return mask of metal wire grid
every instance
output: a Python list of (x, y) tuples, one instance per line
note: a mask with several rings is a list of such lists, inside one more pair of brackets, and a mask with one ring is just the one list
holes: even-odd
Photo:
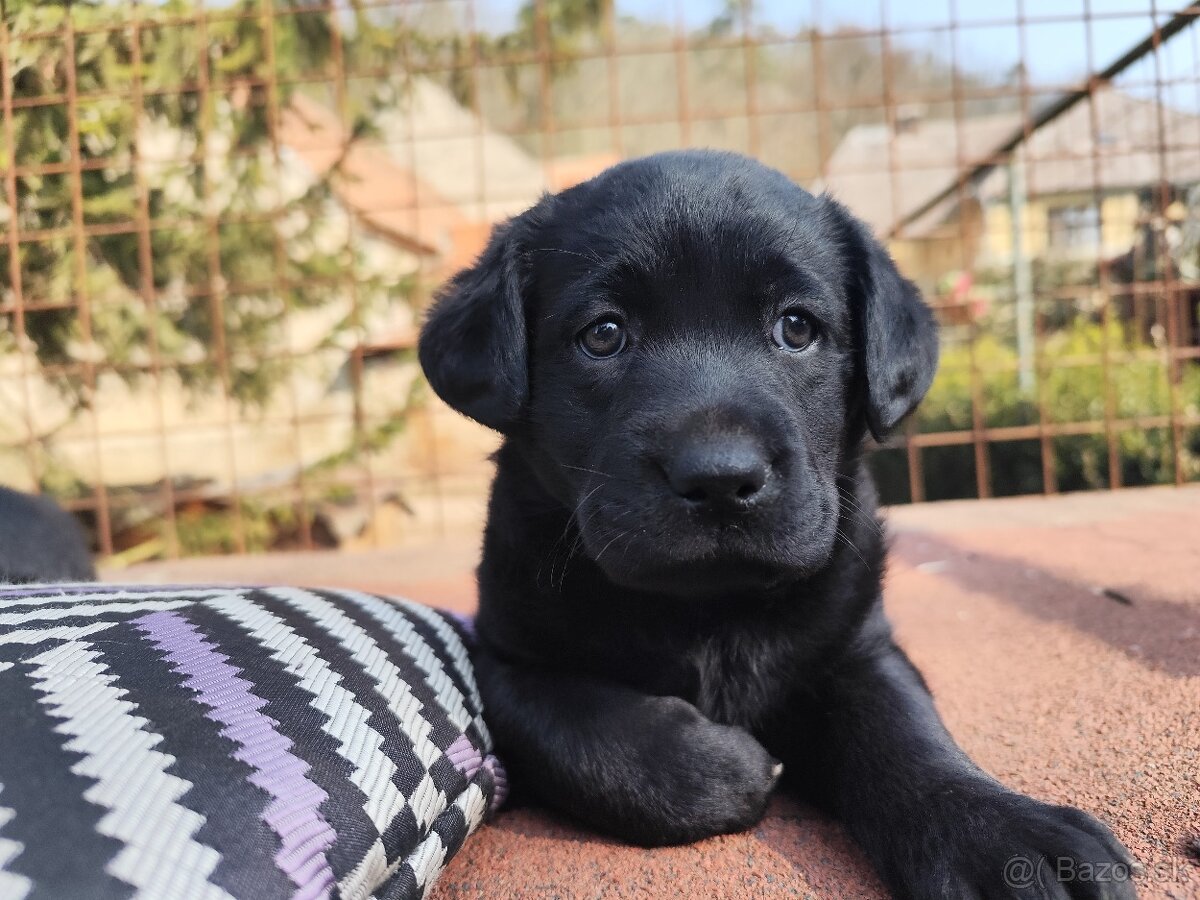
[[(27, 315), (43, 310), (74, 309), (84, 343), (91, 341), (91, 302), (86, 275), (88, 241), (119, 233), (138, 235), (139, 294), (151, 319), (161, 299), (152, 281), (152, 231), (197, 226), (207, 234), (208, 278), (185, 287), (189, 302), (208, 303), (215, 326), (209, 358), (216, 365), (225, 402), (223, 432), (236, 551), (246, 551), (242, 503), (255, 492), (240, 479), (229, 353), (225, 344), (225, 299), (232, 294), (265, 291), (287, 298), (288, 247), (279, 225), (280, 209), (262, 215), (217, 213), (212, 209), (211, 124), (205, 113), (199, 147), (177, 163), (200, 169), (205, 212), (180, 221), (152, 217), (144, 163), (133, 141), (132, 165), (137, 192), (137, 214), (121, 222), (91, 223), (84, 216), (84, 173), (121, 162), (73, 152), (65, 163), (29, 167), (16, 157), (15, 118), (32, 107), (63, 106), (72, 148), (80, 148), (79, 111), (87, 102), (128, 96), (139, 129), (147, 96), (193, 96), (207, 112), (211, 95), (245, 89), (264, 106), (272, 151), (278, 160), (281, 90), (305, 86), (327, 89), (343, 127), (350, 129), (349, 82), (394, 77), (467, 78), (474, 133), (438, 136), (474, 139), (478, 205), (508, 199), (487, 184), (486, 133), (507, 130), (487, 120), (480, 84), (506, 67), (537, 69), (536, 132), (512, 135), (534, 146), (550, 183), (560, 161), (557, 147), (574, 133), (606, 131), (615, 156), (630, 153), (630, 132), (658, 128), (662, 147), (692, 145), (705, 123), (744, 122), (744, 152), (760, 154), (765, 130), (782, 117), (806, 117), (813, 124), (816, 170), (788, 172), (800, 180), (824, 179), (837, 139), (832, 118), (856, 111), (886, 122), (893, 206), (900, 210), (899, 186), (915, 167), (901, 164), (894, 149), (898, 118), (906, 104), (949, 105), (960, 136), (969, 101), (1019, 102), (1027, 140), (1034, 132), (1037, 99), (1076, 90), (1088, 106), (1092, 135), (1101, 132), (1096, 94), (1106, 81), (1090, 41), (1095, 23), (1140, 16), (1148, 38), (1121, 86), (1152, 97), (1159, 111), (1159, 180), (1153, 187), (1156, 213), (1165, 210), (1173, 197), (1168, 138), (1163, 121), (1167, 92), (1191, 86), (1200, 98), (1200, 69), (1180, 75), (1163, 72), (1163, 41), (1190, 41), (1193, 60), (1200, 59), (1196, 34), (1153, 4), (1098, 12), (1088, 0), (1074, 15), (1039, 15), (1029, 0), (1017, 0), (1012, 16), (959, 15), (965, 2), (951, 3), (944, 18), (910, 26), (889, 21), (889, 0), (879, 3), (878, 26), (842, 31), (814, 26), (837, 14), (814, 3), (805, 29), (785, 36), (757, 26), (753, 5), (734, 4), (735, 21), (725, 34), (697, 34), (684, 0), (676, 0), (670, 36), (623, 45), (615, 2), (603, 2), (595, 45), (563, 51), (557, 44), (545, 0), (534, 1), (536, 46), (501, 56), (483, 53), (479, 26), (488, 9), (482, 0), (452, 0), (443, 4), (368, 0), (356, 6), (413, 16), (438, 5), (456, 10), (464, 39), (454, 53), (431, 56), (405, 42), (397, 59), (378, 66), (347, 63), (343, 50), (345, 2), (286, 5), (263, 0), (252, 10), (199, 5), (186, 17), (151, 4), (135, 3), (113, 23), (82, 28), (68, 15), (62, 29), (13, 37), (6, 17), (0, 24), (6, 204), (14, 210), (22, 177), (65, 177), (72, 188), (72, 221), (68, 228), (22, 231), (14, 216), (6, 229), (9, 286), (0, 308), (16, 335), (28, 341)], [(1106, 389), (1103, 416), (1086, 421), (1061, 422), (1039, 387), (1036, 421), (1025, 425), (990, 426), (984, 410), (984, 367), (973, 352), (981, 325), (968, 321), (971, 428), (923, 433), (914, 423), (891, 446), (905, 456), (911, 500), (927, 496), (924, 454), (932, 448), (970, 447), (978, 497), (994, 494), (988, 452), (1005, 441), (1037, 441), (1041, 456), (1042, 491), (1056, 491), (1055, 440), (1080, 435), (1104, 434), (1108, 486), (1122, 486), (1119, 434), (1125, 430), (1167, 429), (1171, 435), (1174, 481), (1183, 483), (1188, 432), (1200, 426), (1194, 399), (1178, 396), (1179, 372), (1200, 358), (1182, 306), (1186, 292), (1167, 259), (1158, 268), (1167, 278), (1114, 286), (1107, 259), (1099, 258), (1095, 277), (1039, 298), (1033, 345), (1038, 353), (1047, 336), (1044, 307), (1057, 302), (1077, 304), (1086, 292), (1134, 294), (1153, 306), (1166, 333), (1165, 347), (1114, 355), (1106, 340), (1099, 355), (1079, 355), (1062, 363), (1082, 368), (1100, 365)], [(1080, 23), (1087, 38), (1087, 83), (1031, 84), (1025, 35), (1031, 26)], [(76, 77), (76, 45), (82, 34), (118, 30), (129, 33), (135, 54), (127, 91), (80, 92)], [(1020, 63), (1013, 83), (987, 87), (965, 84), (957, 34), (964, 29), (1016, 29)], [(329, 64), (316, 71), (284, 76), (276, 63), (273, 28), (285, 16), (323, 17), (333, 38)], [(246, 223), (265, 224), (274, 230), (274, 277), (266, 284), (231, 282), (222, 273), (221, 244), (225, 228)], [(943, 90), (897, 95), (891, 72), (898, 43), (932, 34), (949, 45), (951, 78)], [(1113, 367), (1141, 360), (1164, 364), (1170, 398), (1168, 413), (1119, 418), (1111, 389)], [(213, 72), (207, 31), (213, 22), (252, 20), (265, 36), (261, 74), (230, 79)], [(674, 115), (635, 115), (626, 110), (621, 67), (637, 56), (671, 59), (675, 78)], [(28, 296), (23, 289), (21, 246), (65, 237), (73, 244), (76, 270), (71, 292), (62, 296)], [(187, 29), (195, 43), (195, 70), (174, 85), (147, 87), (141, 68), (142, 33), (151, 29)], [(61, 48), (66, 80), (62, 92), (15, 97), (9, 63), (13, 41), (52, 43)], [(877, 41), (883, 66), (878, 93), (849, 97), (826, 84), (826, 60), (844, 40)], [(741, 102), (718, 108), (695, 96), (688, 65), (696, 48), (742, 54)], [(318, 486), (305, 472), (304, 429), (322, 418), (305, 411), (289, 378), (290, 414), (261, 424), (289, 431), (296, 449), (296, 475), (285, 491), (299, 505), (300, 544), (313, 547), (310, 506)], [(761, 103), (757, 68), (762, 48), (802, 46), (811, 58), (811, 75), (796, 86), (796, 103)], [(590, 62), (604, 71), (608, 107), (556, 120), (555, 67)], [(110, 431), (101, 436), (94, 412), (87, 410), (96, 465), (90, 494), (67, 503), (93, 516), (99, 552), (113, 553), (113, 496), (103, 474), (104, 442), (122, 435)], [(135, 369), (159, 384), (172, 363), (165, 361), (151, 327), (147, 362), (112, 363), (85, 358), (46, 368), (53, 374), (74, 375), (95, 392), (99, 372)], [(160, 484), (167, 556), (179, 555), (175, 512), (180, 503), (211, 495), (164, 478)], [(379, 483), (403, 484), (412, 475), (376, 471), (369, 454), (361, 456), (355, 473), (339, 472), (338, 480), (363, 492), (373, 513)], [(349, 354), (355, 435), (372, 425), (363, 400), (364, 337), (357, 328)], [(155, 420), (127, 434), (157, 438), (163, 471), (172, 473), (161, 392)], [(1024, 142), (985, 158), (965, 156), (959, 139), (957, 169), (1007, 165)], [(349, 292), (355, 321), (359, 320), (358, 275), (352, 263), (328, 285)], [(31, 426), (24, 448), (33, 480), (38, 481), (43, 455)], [(1093, 202), (1099, 211), (1103, 197), (1099, 142), (1092, 142)], [(20, 372), (27, 422), (34, 420), (27, 353)], [(410, 121), (404, 151), (418, 177), (415, 129)], [(973, 184), (964, 175), (954, 186), (960, 206), (969, 202)], [(433, 472), (434, 491), (460, 473), (447, 468)], [(438, 458), (438, 413), (429, 418), (433, 457)], [(415, 201), (408, 209), (415, 224), (432, 211)], [(353, 246), (362, 227), (351, 217), (346, 238)], [(970, 273), (977, 262), (965, 249), (958, 268)], [(1107, 333), (1113, 304), (1105, 302), (1100, 315)], [(1200, 10), (1193, 6), (1177, 15), (1189, 22)], [(905, 239), (906, 222), (887, 237)], [(1188, 148), (1200, 152), (1200, 128)], [(1041, 155), (1030, 166), (1054, 161), (1054, 155)]]

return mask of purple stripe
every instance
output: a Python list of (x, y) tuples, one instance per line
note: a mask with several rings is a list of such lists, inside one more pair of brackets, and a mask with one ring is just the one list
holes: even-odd
[(475, 747), (466, 734), (462, 734), (445, 750), (446, 755), (456, 768), (468, 781), (473, 778), (483, 763), (483, 757), (479, 750)]
[(470, 740), (467, 735), (463, 733), (444, 751), (447, 757), (468, 781), (474, 780), (481, 768), (490, 773), (494, 786), (494, 790), (490, 808), (495, 811), (502, 805), (507, 797), (508, 789), (507, 774), (499, 760), (492, 754), (483, 755)]
[(486, 770), (492, 775), (494, 783), (494, 791), (490, 809), (494, 812), (502, 806), (507, 798), (509, 788), (506, 771), (503, 765), (496, 756), (490, 754), (482, 761), (482, 768)]
[(276, 864), (297, 887), (295, 898), (327, 897), (335, 879), (324, 851), (333, 845), (337, 834), (321, 814), (319, 807), (329, 796), (305, 776), (309, 765), (290, 752), (291, 742), (276, 730), (277, 722), (260, 711), (267, 702), (250, 692), (252, 687), (197, 629), (177, 612), (161, 611), (145, 615), (134, 622), (163, 653), (176, 671), (189, 676), (183, 685), (197, 692), (199, 701), (210, 708), (207, 717), (225, 726), (220, 733), (241, 747), (233, 756), (255, 770), (248, 780), (274, 798), (263, 811), (262, 818), (279, 837), (281, 846), (275, 856)]

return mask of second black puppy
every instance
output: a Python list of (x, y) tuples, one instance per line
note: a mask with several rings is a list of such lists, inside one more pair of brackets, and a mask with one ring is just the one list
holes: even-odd
[[(760, 816), (784, 763), (790, 785), (843, 820), (896, 896), (919, 898), (1134, 897), (1128, 879), (1068, 880), (1070, 873), (1125, 871), (1132, 859), (1107, 828), (1079, 810), (1041, 803), (1005, 788), (973, 764), (945, 731), (919, 674), (894, 642), (879, 601), (884, 544), (860, 450), (867, 432), (883, 436), (920, 402), (935, 373), (938, 346), (932, 316), (881, 246), (840, 206), (743, 157), (686, 151), (629, 162), (554, 197), (498, 228), (482, 257), (443, 291), (421, 335), (420, 358), (433, 388), (452, 406), (503, 433), (481, 567), (478, 672), (488, 720), (516, 781), (545, 801), (609, 833), (643, 844), (682, 842), (750, 827)], [(1004, 878), (1014, 857), (1038, 869), (1029, 881)]]
[(96, 575), (84, 534), (77, 520), (47, 496), (27, 494), (0, 485), (0, 583), (41, 583), (93, 581)]

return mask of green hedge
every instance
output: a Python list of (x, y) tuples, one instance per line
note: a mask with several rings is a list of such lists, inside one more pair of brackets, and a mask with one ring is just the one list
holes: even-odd
[[(975, 342), (975, 364), (978, 370), (984, 423), (989, 428), (1038, 424), (1039, 399), (1047, 411), (1046, 423), (1097, 422), (1105, 419), (1106, 402), (1111, 402), (1113, 419), (1168, 415), (1171, 405), (1166, 353), (1132, 339), (1120, 324), (1112, 323), (1106, 331), (1110, 368), (1107, 391), (1103, 365), (1084, 361), (1105, 348), (1106, 330), (1101, 324), (1078, 321), (1042, 340), (1032, 391), (1020, 389), (1017, 351), (992, 335), (981, 335)], [(972, 427), (971, 359), (969, 347), (946, 348), (936, 382), (915, 417), (918, 432), (970, 431)], [(1169, 484), (1175, 479), (1171, 428), (1132, 428), (1117, 432), (1114, 437), (1123, 485)], [(1058, 489), (1067, 491), (1108, 487), (1108, 438), (1101, 434), (1052, 438), (1053, 467)], [(1042, 445), (1036, 440), (994, 441), (987, 448), (993, 495), (1010, 495), (1043, 491)], [(977, 497), (974, 447), (968, 445), (922, 449), (926, 499)], [(905, 450), (890, 448), (874, 452), (871, 461), (884, 503), (902, 503), (911, 500)], [(1177, 410), (1186, 416), (1200, 416), (1200, 365), (1186, 360), (1175, 388)], [(1200, 479), (1200, 427), (1185, 428), (1181, 462), (1185, 480)]]

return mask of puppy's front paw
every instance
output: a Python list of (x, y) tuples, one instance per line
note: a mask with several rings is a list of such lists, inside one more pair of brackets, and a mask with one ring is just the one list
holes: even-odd
[(651, 846), (690, 842), (714, 835), (745, 830), (759, 821), (783, 768), (746, 729), (717, 724), (701, 715), (693, 706), (675, 698), (656, 698), (656, 726), (642, 735), (639, 743), (647, 779), (640, 788), (652, 795), (655, 814), (630, 823), (623, 836), (637, 843)]
[(937, 799), (903, 839), (915, 852), (900, 851), (884, 868), (885, 877), (899, 896), (919, 899), (956, 900), (963, 898), (996, 898), (1008, 900), (1134, 900), (1137, 894), (1130, 876), (1137, 863), (1106, 826), (1076, 808), (1046, 804), (999, 788), (965, 792)]

